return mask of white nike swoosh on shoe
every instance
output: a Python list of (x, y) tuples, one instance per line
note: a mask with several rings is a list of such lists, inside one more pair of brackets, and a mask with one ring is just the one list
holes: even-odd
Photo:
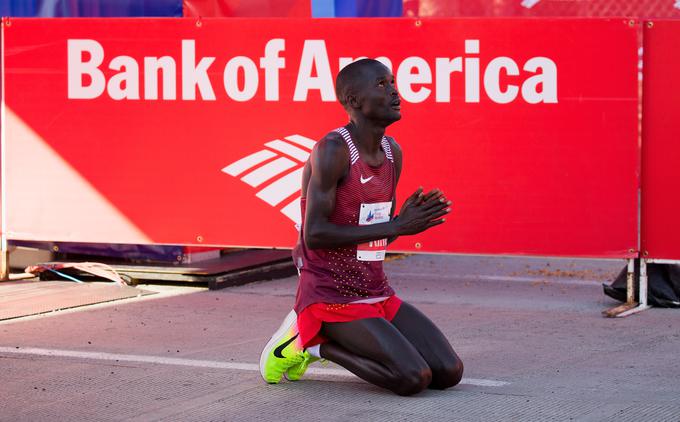
[(374, 176), (371, 176), (365, 179), (364, 178), (362, 174), (360, 177), (360, 181), (363, 185), (364, 184), (371, 180)]

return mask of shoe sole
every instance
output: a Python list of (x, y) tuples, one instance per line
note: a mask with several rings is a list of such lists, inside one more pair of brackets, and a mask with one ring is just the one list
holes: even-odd
[(267, 358), (271, 352), (282, 339), (292, 324), (294, 324), (297, 319), (297, 315), (294, 310), (292, 310), (285, 318), (281, 325), (278, 329), (272, 336), (269, 341), (264, 348), (261, 354), (260, 361), (260, 373), (262, 377), (267, 383), (271, 383), (265, 378), (265, 374), (264, 369)]

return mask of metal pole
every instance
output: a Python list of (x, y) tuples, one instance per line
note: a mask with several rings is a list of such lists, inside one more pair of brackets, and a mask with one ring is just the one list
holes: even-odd
[(635, 300), (634, 299), (634, 259), (628, 259), (627, 278), (627, 296), (626, 304), (633, 305)]
[[(9, 266), (9, 255), (7, 233), (7, 213), (6, 190), (7, 183), (6, 164), (6, 129), (5, 80), (5, 61), (3, 58), (0, 70), (0, 83), (2, 95), (0, 106), (0, 200), (1, 204), (0, 219), (0, 281), (5, 281), (9, 280), (10, 269)], [(5, 26), (9, 24), (9, 18), (3, 18), (2, 26), (0, 24), (0, 31), (2, 31), (2, 51), (4, 54), (5, 48)]]
[(607, 317), (624, 317), (649, 309), (647, 302), (647, 294), (648, 282), (646, 268), (646, 263), (644, 259), (640, 259), (639, 299), (640, 303), (635, 302), (634, 295), (634, 260), (630, 259), (628, 263), (627, 274), (627, 300), (625, 304), (603, 311), (602, 314)]
[(646, 263), (644, 259), (640, 259), (639, 299), (641, 303), (630, 302), (634, 285), (631, 285), (631, 262), (630, 261), (628, 267), (627, 290), (627, 303), (605, 311), (604, 310), (603, 315), (609, 317), (624, 317), (641, 312), (650, 308), (647, 304), (648, 282), (646, 268)]
[(640, 306), (645, 307), (647, 306), (648, 294), (648, 281), (646, 263), (646, 259), (640, 259), (640, 268), (639, 291), (639, 302)]
[(7, 240), (4, 234), (2, 234), (2, 238), (0, 241), (1, 245), (0, 246), (0, 281), (8, 281), (10, 272), (9, 261), (9, 251), (7, 245)]

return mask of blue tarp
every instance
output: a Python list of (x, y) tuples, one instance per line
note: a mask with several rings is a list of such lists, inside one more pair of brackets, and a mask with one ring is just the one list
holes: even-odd
[(182, 17), (182, 0), (0, 0), (0, 16), (23, 17)]
[(401, 17), (403, 12), (403, 5), (402, 0), (312, 0), (312, 16), (317, 18), (326, 17)]
[[(182, 0), (0, 0), (0, 16), (23, 17), (178, 17), (183, 16), (183, 9)], [(401, 17), (403, 9), (402, 0), (310, 0), (312, 8), (312, 17)]]

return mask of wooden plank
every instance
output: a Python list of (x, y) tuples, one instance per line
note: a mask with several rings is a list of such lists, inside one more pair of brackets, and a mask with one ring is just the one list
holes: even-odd
[(103, 283), (78, 283), (66, 281), (30, 281), (26, 282), (8, 282), (0, 284), (0, 320), (3, 320), (44, 313), (81, 306), (147, 295), (156, 293), (129, 286), (121, 286)]

